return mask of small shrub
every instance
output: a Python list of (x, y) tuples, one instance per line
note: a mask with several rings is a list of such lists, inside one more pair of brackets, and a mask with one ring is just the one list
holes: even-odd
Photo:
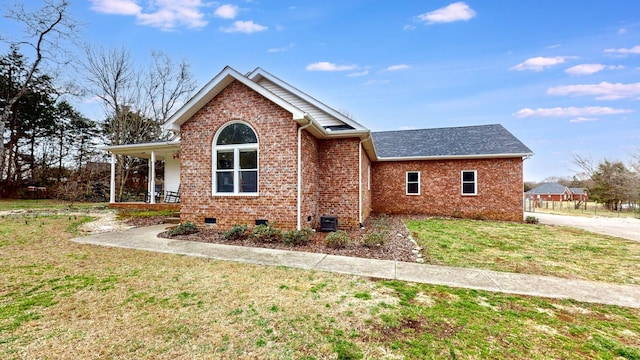
[(171, 236), (183, 235), (187, 235), (194, 234), (198, 232), (198, 229), (196, 225), (192, 222), (184, 222), (186, 223), (181, 223), (177, 226), (169, 230), (168, 233)]
[(229, 240), (236, 240), (243, 239), (247, 237), (248, 227), (247, 225), (234, 225), (232, 228), (225, 232), (223, 234), (224, 239)]
[(252, 235), (255, 240), (261, 242), (276, 242), (282, 239), (282, 234), (281, 230), (272, 227), (268, 225), (261, 224), (255, 227), (252, 232)]
[(387, 233), (382, 231), (378, 231), (376, 232), (368, 233), (364, 235), (363, 242), (364, 246), (369, 247), (383, 246), (386, 241)]
[(301, 245), (305, 245), (309, 243), (314, 233), (312, 229), (307, 228), (300, 230), (292, 230), (284, 232), (282, 236), (282, 240), (284, 244), (297, 246)]
[(348, 233), (342, 230), (340, 230), (331, 233), (326, 236), (325, 241), (326, 246), (333, 248), (343, 248), (351, 243)]
[(539, 223), (539, 219), (537, 217), (533, 216), (527, 216), (525, 219), (525, 223), (530, 224), (537, 224)]
[(388, 215), (384, 214), (380, 214), (377, 218), (372, 221), (372, 226), (378, 231), (384, 231), (388, 230), (391, 226), (391, 219)]

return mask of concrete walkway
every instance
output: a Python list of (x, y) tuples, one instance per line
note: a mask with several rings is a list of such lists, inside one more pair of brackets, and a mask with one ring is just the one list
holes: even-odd
[(640, 308), (640, 286), (611, 284), (589, 281), (564, 279), (552, 277), (500, 272), (467, 268), (459, 268), (386, 260), (364, 259), (315, 253), (256, 248), (157, 238), (158, 234), (166, 229), (166, 224), (147, 227), (135, 228), (127, 231), (103, 233), (71, 239), (77, 243), (126, 248), (207, 258), (219, 260), (274, 266), (285, 266), (295, 268), (325, 271), (371, 277), (483, 290), (497, 292), (563, 299), (572, 299), (580, 301)]

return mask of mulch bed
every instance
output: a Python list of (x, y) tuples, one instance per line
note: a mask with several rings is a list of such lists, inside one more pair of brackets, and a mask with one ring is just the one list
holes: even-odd
[[(394, 216), (387, 217), (385, 221), (388, 225), (388, 235), (384, 245), (369, 247), (363, 245), (363, 237), (369, 232), (377, 231), (374, 225), (381, 217), (377, 215), (371, 215), (365, 223), (364, 228), (360, 229), (347, 231), (352, 243), (344, 248), (332, 248), (325, 245), (325, 237), (330, 233), (318, 232), (313, 235), (309, 244), (293, 246), (278, 242), (268, 243), (256, 241), (250, 238), (243, 240), (227, 240), (223, 238), (221, 231), (210, 229), (201, 229), (197, 234), (169, 236), (167, 232), (161, 233), (160, 237), (192, 241), (254, 247), (311, 252), (354, 257), (411, 262), (416, 262), (417, 256), (412, 252), (414, 245), (409, 238), (409, 233), (404, 225), (402, 217)], [(147, 226), (162, 223), (164, 219), (160, 217), (149, 217), (147, 218), (132, 218), (127, 221), (128, 225), (139, 226)]]

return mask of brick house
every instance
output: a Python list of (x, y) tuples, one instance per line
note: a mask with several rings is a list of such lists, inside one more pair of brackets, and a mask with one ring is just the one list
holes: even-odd
[[(260, 68), (244, 75), (227, 66), (166, 122), (165, 128), (179, 134), (180, 139), (172, 142), (102, 147), (112, 153), (113, 163), (117, 154), (131, 154), (165, 162), (165, 178), (171, 179), (170, 190), (180, 190), (180, 220), (214, 225), (224, 230), (236, 224), (253, 224), (265, 222), (284, 228), (318, 228), (322, 216), (336, 217), (340, 228), (355, 228), (361, 225), (372, 211), (393, 214), (417, 214), (468, 217), (515, 221), (523, 221), (522, 193), (523, 160), (532, 155), (532, 151), (500, 125), (380, 132), (374, 132)], [(112, 175), (111, 203), (115, 202), (115, 183)], [(149, 189), (154, 188), (151, 175)]]
[(525, 199), (532, 201), (534, 206), (539, 206), (541, 201), (588, 201), (588, 194), (584, 188), (571, 187), (567, 187), (556, 182), (549, 183), (543, 183), (536, 187), (526, 192), (525, 193)]

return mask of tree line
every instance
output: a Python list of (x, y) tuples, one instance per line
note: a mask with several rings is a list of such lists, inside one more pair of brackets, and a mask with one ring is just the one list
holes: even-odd
[[(22, 26), (23, 37), (12, 39), (2, 39), (8, 46), (8, 51), (0, 56), (0, 197), (18, 196), (30, 187), (46, 187), (49, 195), (82, 199), (93, 196), (96, 191), (95, 186), (104, 187), (104, 181), (109, 178), (104, 173), (104, 155), (94, 150), (97, 144), (118, 145), (171, 139), (172, 134), (164, 132), (161, 126), (176, 108), (186, 102), (196, 87), (187, 61), (176, 61), (160, 51), (152, 51), (147, 65), (141, 68), (135, 64), (126, 48), (107, 48), (81, 44), (77, 22), (69, 14), (69, 2), (65, 0), (45, 0), (40, 8), (28, 9), (21, 3), (10, 9), (5, 16)], [(99, 100), (104, 110), (101, 119), (89, 119), (71, 104), (72, 97), (85, 98), (91, 96)], [(130, 173), (148, 165), (139, 159), (120, 156), (117, 163), (118, 187), (121, 192)], [(64, 81), (63, 73), (74, 73), (72, 81)], [(80, 58), (68, 54), (83, 54)]]

